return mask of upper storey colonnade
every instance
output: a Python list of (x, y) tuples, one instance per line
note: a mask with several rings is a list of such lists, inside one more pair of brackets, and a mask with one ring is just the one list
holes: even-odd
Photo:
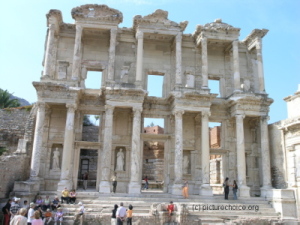
[[(72, 16), (75, 21), (75, 25), (63, 23), (61, 12), (58, 10), (50, 10), (47, 15), (48, 27), (48, 34), (44, 62), (44, 68), (42, 80), (54, 80), (55, 73), (59, 73), (71, 63), (71, 76), (65, 76), (71, 86), (79, 86), (84, 87), (82, 83), (86, 77), (87, 68), (83, 65), (85, 60), (83, 57), (83, 47), (86, 43), (83, 40), (84, 31), (104, 31), (109, 37), (108, 50), (108, 54), (104, 63), (100, 66), (103, 71), (104, 86), (109, 86), (115, 82), (116, 78), (115, 72), (120, 69), (116, 63), (117, 58), (122, 56), (116, 54), (116, 48), (119, 43), (120, 37), (125, 28), (119, 28), (119, 24), (123, 22), (123, 15), (119, 10), (112, 9), (105, 5), (84, 5), (72, 9)], [(208, 89), (209, 69), (214, 66), (209, 59), (210, 46), (223, 46), (228, 53), (231, 54), (231, 80), (224, 76), (218, 77), (220, 84), (221, 97), (224, 97), (225, 83), (231, 82), (232, 92), (241, 92), (241, 82), (246, 80), (241, 77), (240, 60), (240, 46), (246, 46), (247, 51), (255, 50), (256, 68), (254, 72), (256, 77), (255, 84), (255, 93), (265, 93), (262, 54), (262, 39), (269, 30), (261, 29), (255, 29), (243, 41), (239, 41), (240, 29), (224, 23), (219, 18), (213, 22), (203, 25), (198, 25), (194, 33), (190, 35), (194, 41), (194, 47), (200, 51), (199, 66), (200, 64), (201, 86), (202, 89)], [(168, 12), (161, 10), (157, 10), (153, 13), (146, 16), (135, 16), (133, 20), (133, 27), (128, 29), (134, 36), (136, 48), (134, 66), (135, 73), (134, 82), (136, 88), (143, 88), (145, 76), (145, 56), (144, 54), (145, 48), (144, 44), (146, 40), (150, 40), (159, 41), (165, 39), (169, 40), (173, 48), (170, 52), (174, 57), (174, 62), (170, 65), (175, 68), (171, 78), (173, 86), (168, 90), (175, 90), (186, 85), (183, 81), (185, 73), (183, 70), (183, 41), (185, 34), (183, 34), (188, 23), (187, 21), (179, 23), (168, 20)], [(62, 34), (61, 27), (68, 26), (75, 30), (75, 36), (73, 33), (73, 41), (74, 45), (73, 55), (68, 57), (68, 62), (62, 60), (57, 57), (58, 53), (59, 39)], [(58, 60), (61, 66), (56, 66)]]

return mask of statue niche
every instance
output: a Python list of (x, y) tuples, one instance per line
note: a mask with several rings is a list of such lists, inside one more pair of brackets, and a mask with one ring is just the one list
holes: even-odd
[(125, 148), (119, 147), (120, 148), (116, 148), (116, 161), (115, 159), (116, 164), (115, 171), (125, 171), (125, 155), (126, 151)]

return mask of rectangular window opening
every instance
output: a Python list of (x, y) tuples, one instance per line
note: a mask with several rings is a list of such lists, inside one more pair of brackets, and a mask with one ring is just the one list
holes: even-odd
[(84, 114), (83, 119), (82, 126), (83, 124), (82, 135), (82, 141), (97, 142), (98, 142), (99, 138), (99, 132), (100, 120), (100, 116), (98, 115)]
[(159, 97), (163, 97), (163, 90), (164, 76), (162, 75), (148, 75), (147, 84), (147, 86), (148, 96)]
[(223, 172), (222, 164), (223, 166), (222, 159), (222, 155), (212, 154), (210, 156), (210, 183), (211, 185), (216, 184), (221, 184), (223, 181), (224, 179), (223, 174), (222, 170)]
[(218, 149), (221, 148), (221, 123), (215, 122), (209, 122), (209, 130), (210, 144), (210, 148), (214, 149)]
[(217, 94), (218, 94), (217, 97), (220, 97), (220, 80), (214, 79), (209, 79), (208, 81), (208, 85), (210, 89), (210, 93)]
[(144, 118), (144, 129), (143, 133), (154, 134), (164, 134), (164, 119), (162, 118)]
[(88, 89), (99, 89), (101, 88), (102, 80), (102, 71), (87, 71), (87, 76), (85, 80), (85, 88)]

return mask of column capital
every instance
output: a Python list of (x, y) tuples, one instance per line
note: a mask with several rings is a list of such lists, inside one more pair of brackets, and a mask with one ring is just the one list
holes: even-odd
[(109, 105), (105, 105), (105, 111), (109, 111), (107, 112), (111, 111), (111, 113), (112, 113), (115, 107), (116, 106)]
[(39, 101), (35, 103), (38, 108), (44, 110), (45, 110), (46, 104), (47, 103)]
[(136, 32), (136, 38), (139, 39), (143, 39), (143, 36), (144, 32), (139, 30)]
[(66, 106), (68, 109), (69, 110), (75, 112), (76, 108), (77, 110), (77, 105), (73, 103), (67, 103)]
[(132, 110), (134, 114), (137, 113), (141, 113), (143, 111), (142, 107), (133, 107)]
[(265, 116), (261, 116), (261, 120), (265, 120), (267, 123), (270, 119), (269, 115), (263, 115)]
[(238, 119), (244, 119), (245, 118), (245, 114), (237, 114), (234, 116)]
[(180, 116), (181, 117), (184, 113), (186, 111), (182, 110), (173, 110), (173, 112), (172, 112), (175, 117), (179, 117)]
[(206, 118), (210, 116), (211, 114), (211, 112), (209, 111), (202, 111), (201, 114), (202, 118)]
[(257, 49), (261, 50), (262, 48), (262, 39), (258, 37), (257, 37), (255, 41), (255, 45), (256, 49)]

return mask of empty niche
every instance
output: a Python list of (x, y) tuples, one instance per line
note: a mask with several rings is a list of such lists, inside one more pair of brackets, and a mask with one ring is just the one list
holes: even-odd
[(87, 76), (85, 80), (85, 88), (88, 89), (99, 89), (101, 88), (102, 78), (102, 71), (87, 71)]

